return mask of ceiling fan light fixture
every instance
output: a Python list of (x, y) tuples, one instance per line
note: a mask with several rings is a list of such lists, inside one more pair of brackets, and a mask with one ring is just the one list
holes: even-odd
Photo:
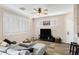
[(32, 10), (37, 11), (35, 12), (39, 15), (47, 15), (47, 13), (48, 9), (40, 8), (35, 9), (35, 8)]

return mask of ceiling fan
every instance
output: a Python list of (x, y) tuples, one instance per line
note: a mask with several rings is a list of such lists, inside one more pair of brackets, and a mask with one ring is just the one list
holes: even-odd
[(34, 8), (33, 11), (34, 9), (33, 15), (35, 13), (41, 15), (42, 14), (43, 15), (47, 15), (47, 13), (48, 9), (40, 8)]

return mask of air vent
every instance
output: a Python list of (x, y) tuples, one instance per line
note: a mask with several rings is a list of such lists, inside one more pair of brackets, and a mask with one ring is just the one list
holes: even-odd
[(19, 8), (22, 10), (27, 10), (23, 7)]

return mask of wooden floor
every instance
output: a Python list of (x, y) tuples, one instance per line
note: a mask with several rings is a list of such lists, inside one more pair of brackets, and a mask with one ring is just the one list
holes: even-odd
[(69, 44), (63, 43), (57, 43), (45, 41), (38, 40), (34, 42), (37, 43), (41, 43), (46, 44), (47, 48), (46, 51), (48, 56), (49, 55), (70, 55), (69, 52)]

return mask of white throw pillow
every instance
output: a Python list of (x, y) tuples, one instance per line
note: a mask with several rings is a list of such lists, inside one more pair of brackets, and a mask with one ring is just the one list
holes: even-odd
[(8, 44), (6, 42), (2, 42), (0, 45), (6, 47)]

